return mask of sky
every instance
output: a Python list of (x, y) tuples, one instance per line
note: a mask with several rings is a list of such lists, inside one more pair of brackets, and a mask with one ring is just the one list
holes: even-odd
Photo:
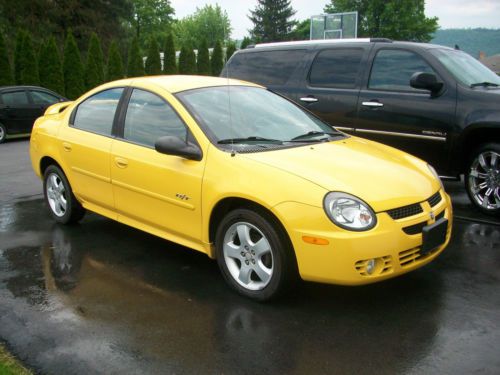
[[(473, 28), (477, 27), (494, 28), (500, 28), (500, 0), (426, 0), (426, 15), (430, 17), (433, 16), (438, 16), (441, 28)], [(169, 0), (175, 10), (175, 18), (182, 18), (195, 12), (197, 7), (200, 8), (207, 4), (213, 5), (218, 4), (227, 11), (233, 29), (232, 34), (232, 39), (241, 39), (248, 34), (248, 30), (252, 27), (252, 23), (248, 18), (249, 10), (255, 8), (257, 0)], [(312, 15), (321, 14), (325, 5), (330, 2), (327, 0), (292, 0), (292, 6), (297, 12), (294, 18), (301, 20), (308, 18)]]

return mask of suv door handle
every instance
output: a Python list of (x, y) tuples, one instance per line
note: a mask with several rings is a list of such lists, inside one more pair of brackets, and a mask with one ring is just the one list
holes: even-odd
[(302, 97), (299, 99), (303, 102), (310, 103), (318, 102), (318, 99), (314, 97), (310, 96), (306, 96), (308, 97)]
[(361, 103), (363, 104), (361, 105), (368, 107), (383, 107), (384, 105), (385, 104), (378, 102), (380, 101), (366, 101)]
[(115, 157), (115, 161), (116, 165), (120, 168), (126, 168), (128, 165), (128, 161), (126, 159), (119, 157)]

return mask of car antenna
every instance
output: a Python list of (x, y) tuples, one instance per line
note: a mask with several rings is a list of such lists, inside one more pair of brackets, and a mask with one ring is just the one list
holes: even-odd
[(223, 30), (224, 42), (226, 49), (224, 54), (225, 58), (225, 62), (224, 62), (226, 73), (227, 90), (228, 104), (229, 125), (230, 127), (231, 149), (231, 157), (234, 157), (236, 154), (234, 148), (234, 135), (232, 119), (231, 112), (230, 86), (229, 77), (229, 67), (227, 64), (228, 59), (227, 54), (227, 50), (228, 48), (226, 40), (226, 26), (224, 23)]

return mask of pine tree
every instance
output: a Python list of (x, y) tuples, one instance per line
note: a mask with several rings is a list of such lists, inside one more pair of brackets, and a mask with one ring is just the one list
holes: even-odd
[(148, 50), (148, 52), (145, 64), (145, 71), (147, 75), (157, 75), (161, 74), (161, 61), (158, 43), (155, 38), (151, 38)]
[(211, 58), (211, 72), (212, 76), (219, 76), (221, 71), (223, 67), (223, 63), (222, 48), (220, 41), (216, 41), (216, 43), (213, 50)]
[(24, 46), (23, 47), (25, 36), (25, 32), (22, 30), (18, 30), (16, 37), (15, 49), (14, 56), (14, 78), (17, 85), (21, 85), (21, 72), (24, 68), (23, 52)]
[(259, 42), (270, 42), (281, 41), (289, 39), (289, 35), (297, 22), (291, 19), (296, 12), (291, 5), (291, 0), (257, 0), (258, 4), (254, 10), (250, 12), (249, 19), (254, 23), (254, 27), (251, 32), (254, 39)]
[(123, 62), (117, 43), (113, 40), (110, 45), (108, 56), (108, 63), (107, 68), (106, 81), (112, 81), (120, 79), (124, 77), (124, 73)]
[(179, 73), (182, 74), (187, 74), (187, 75), (196, 73), (196, 57), (192, 48), (191, 47), (183, 46), (181, 49), (179, 59)]
[(42, 46), (39, 57), (39, 62), (40, 84), (44, 87), (59, 93), (64, 93), (64, 83), (62, 66), (61, 57), (54, 37), (52, 36)]
[(240, 49), (244, 49), (248, 47), (247, 46), (252, 44), (252, 39), (251, 41), (250, 37), (245, 36), (247, 37), (244, 37), (240, 46)]
[(198, 47), (197, 64), (197, 74), (202, 75), (209, 75), (210, 73), (210, 63), (209, 52), (207, 43), (206, 39), (203, 39), (199, 48)]
[(0, 33), (0, 86), (14, 85), (14, 81), (11, 66), (9, 60), (9, 54), (5, 42), (5, 40), (2, 33)]
[(85, 69), (85, 81), (87, 90), (91, 89), (98, 86), (104, 82), (104, 61), (103, 54), (99, 38), (95, 33), (92, 33), (90, 38)]
[(66, 38), (64, 51), (63, 70), (65, 89), (65, 96), (70, 99), (73, 100), (77, 98), (85, 92), (84, 68), (78, 47), (71, 31), (69, 31)]
[(230, 42), (227, 47), (226, 50), (226, 57), (225, 61), (228, 61), (235, 52), (236, 50), (236, 44), (234, 42)]
[(24, 41), (22, 43), (22, 57), (23, 65), (22, 69), (20, 73), (20, 83), (23, 85), (39, 85), (40, 83), (38, 66), (38, 62), (35, 51), (33, 45), (31, 34), (26, 33), (24, 37)]
[(166, 39), (164, 50), (163, 69), (163, 74), (176, 74), (177, 72), (176, 57), (176, 53), (172, 34), (170, 33)]
[(138, 41), (137, 37), (134, 37), (129, 48), (128, 54), (127, 75), (129, 77), (135, 77), (144, 76), (144, 65), (140, 50)]

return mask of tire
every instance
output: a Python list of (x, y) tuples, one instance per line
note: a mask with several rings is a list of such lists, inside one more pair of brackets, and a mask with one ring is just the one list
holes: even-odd
[(257, 301), (266, 301), (274, 298), (281, 294), (292, 285), (297, 278), (297, 266), (292, 246), (285, 232), (272, 216), (264, 212), (247, 209), (236, 209), (227, 214), (221, 222), (217, 230), (215, 241), (217, 262), (225, 281), (240, 294)]
[(65, 175), (59, 167), (55, 165), (51, 165), (44, 171), (44, 195), (46, 203), (53, 218), (56, 222), (63, 224), (68, 224), (75, 223), (82, 219), (85, 213), (85, 210), (77, 200), (72, 192), (71, 187)]
[(486, 214), (496, 216), (500, 216), (500, 144), (489, 143), (481, 146), (473, 153), (467, 165), (465, 176), (465, 187), (470, 199), (477, 209)]
[(7, 135), (7, 131), (4, 125), (2, 124), (0, 124), (0, 144), (3, 143), (6, 139)]

